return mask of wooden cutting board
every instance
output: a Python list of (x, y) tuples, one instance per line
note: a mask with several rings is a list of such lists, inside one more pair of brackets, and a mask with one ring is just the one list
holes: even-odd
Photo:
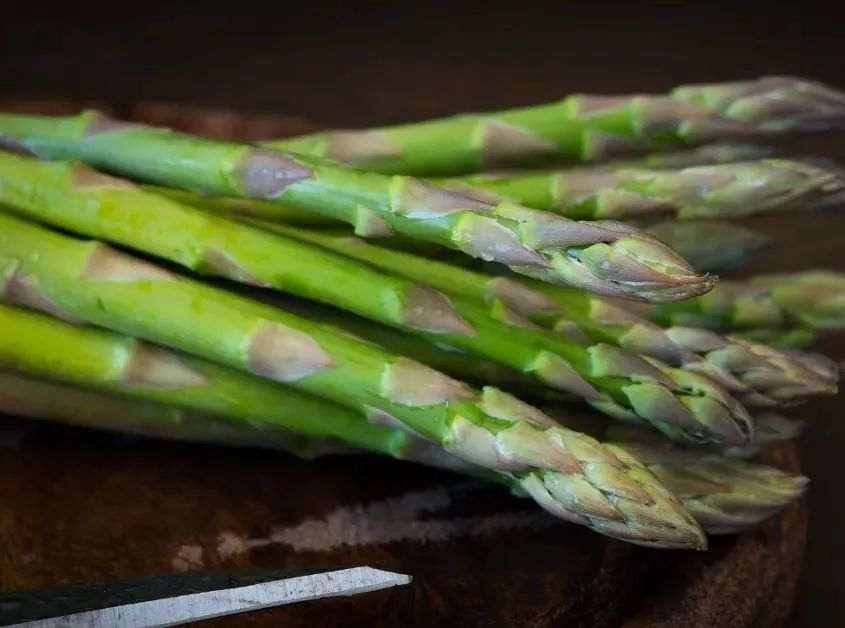
[[(411, 586), (350, 598), (314, 602), (205, 622), (209, 626), (353, 627), (358, 626), (498, 626), (543, 628), (553, 626), (782, 626), (792, 604), (803, 559), (806, 529), (806, 508), (799, 502), (759, 529), (737, 537), (715, 538), (708, 552), (653, 551), (621, 543), (556, 520), (497, 488), (486, 487), (451, 474), (374, 457), (336, 458), (313, 463), (270, 452), (135, 439), (5, 419), (0, 422), (0, 589), (15, 589), (152, 574), (197, 570), (273, 568), (320, 565), (367, 565), (413, 575)], [(92, 105), (122, 117), (222, 138), (256, 139), (304, 132), (316, 128), (303, 121), (274, 116), (253, 116), (181, 106), (147, 104), (132, 106), (103, 103), (26, 102), (0, 104), (5, 109), (61, 114)], [(797, 449), (791, 443), (766, 454), (766, 461), (789, 470), (798, 470)]]

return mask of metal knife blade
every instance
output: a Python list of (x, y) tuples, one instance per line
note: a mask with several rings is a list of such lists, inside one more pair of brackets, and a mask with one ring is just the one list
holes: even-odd
[(123, 627), (130, 628), (148, 628), (169, 626), (321, 598), (353, 595), (406, 584), (412, 580), (409, 576), (363, 566), (359, 567), (240, 573), (207, 572), (154, 576), (103, 583), (87, 583), (49, 589), (0, 593), (0, 626), (13, 626), (19, 628)]

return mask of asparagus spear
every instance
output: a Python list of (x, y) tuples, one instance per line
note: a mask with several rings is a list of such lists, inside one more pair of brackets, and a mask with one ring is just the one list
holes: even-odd
[(646, 228), (649, 233), (664, 242), (677, 251), (700, 272), (723, 272), (733, 270), (750, 262), (771, 240), (768, 236), (742, 226), (726, 222), (695, 220), (697, 221), (666, 221)]
[[(717, 381), (746, 405), (764, 407), (787, 401), (794, 401), (811, 395), (831, 395), (836, 393), (839, 378), (837, 366), (829, 359), (817, 353), (778, 350), (758, 342), (734, 335), (719, 335), (703, 327), (695, 326), (696, 321), (690, 319), (686, 325), (677, 324), (662, 328), (663, 335), (681, 351), (682, 361), (686, 369), (705, 374)], [(569, 305), (571, 309), (566, 311), (566, 318), (579, 321), (586, 317), (607, 321), (603, 326), (611, 330), (614, 323), (624, 329), (626, 324), (634, 323), (642, 326), (643, 318), (635, 311), (625, 311), (602, 299), (568, 288), (535, 283), (530, 286), (563, 306)], [(655, 355), (646, 341), (640, 352)], [(657, 321), (663, 324), (672, 325), (670, 321)]]
[[(514, 269), (550, 281), (568, 283), (607, 295), (649, 301), (664, 301), (690, 297), (708, 291), (716, 281), (711, 277), (697, 275), (683, 259), (657, 240), (627, 225), (609, 221), (579, 222), (509, 203), (490, 204), (459, 195), (411, 178), (356, 171), (312, 158), (260, 149), (248, 145), (213, 141), (169, 131), (112, 121), (90, 111), (73, 118), (53, 118), (0, 114), (0, 133), (43, 158), (80, 158), (94, 165), (170, 187), (180, 187), (227, 197), (251, 197), (319, 213), (353, 224), (362, 236), (396, 232), (456, 249), (471, 256), (506, 264)], [(3, 170), (25, 169), (23, 159), (7, 157)], [(75, 177), (77, 187), (91, 176), (84, 171)], [(71, 174), (55, 174), (61, 180)]]
[(335, 220), (319, 213), (311, 212), (263, 200), (235, 198), (221, 198), (192, 193), (184, 190), (150, 185), (146, 185), (141, 188), (154, 194), (166, 197), (178, 203), (186, 205), (197, 206), (213, 213), (259, 219), (297, 226), (306, 227), (318, 227), (322, 228), (344, 226), (343, 222)]
[(618, 155), (722, 139), (733, 140), (792, 131), (825, 129), (840, 124), (845, 116), (845, 94), (816, 82), (786, 77), (767, 77), (754, 80), (677, 87), (666, 95), (595, 95), (575, 94), (555, 103), (489, 113), (469, 114), (390, 127), (360, 130), (339, 130), (268, 142), (268, 146), (330, 158), (381, 172), (433, 176), (460, 174), (519, 164), (535, 164), (562, 157), (586, 161), (604, 160)]
[(3, 300), (46, 311), (69, 320), (85, 321), (177, 348), (277, 381), (281, 381), (381, 417), (387, 415), (438, 441), (449, 440), (464, 424), (495, 432), (507, 425), (506, 420), (491, 417), (481, 409), (476, 393), (461, 383), (413, 361), (389, 353), (328, 326), (313, 323), (263, 304), (177, 276), (166, 270), (118, 252), (98, 242), (83, 242), (0, 214), (2, 229), (0, 264), (3, 269)]
[[(157, 438), (281, 450), (305, 458), (330, 455), (351, 455), (360, 452), (357, 448), (278, 429), (270, 430), (251, 424), (222, 419), (208, 414), (187, 413), (174, 407), (133, 400), (15, 374), (0, 372), (0, 409), (31, 418), (57, 420), (76, 426), (132, 433)], [(806, 478), (759, 465), (729, 461), (713, 456), (695, 456), (659, 445), (623, 441), (611, 444), (627, 456), (636, 451), (664, 484), (672, 484), (684, 506), (695, 511), (706, 532), (715, 534), (740, 531), (758, 524), (798, 497), (806, 484)], [(398, 452), (401, 459), (472, 474), (496, 482), (510, 484), (519, 494), (525, 494), (520, 486), (501, 476), (489, 476), (423, 441), (417, 441)], [(362, 416), (362, 429), (373, 429)], [(400, 432), (397, 441), (404, 439)]]
[[(479, 301), (500, 302), (522, 315), (553, 327), (561, 334), (587, 345), (594, 343), (610, 343), (684, 368), (683, 373), (701, 373), (717, 381), (747, 404), (766, 406), (815, 394), (834, 394), (837, 376), (820, 374), (792, 356), (742, 339), (721, 337), (706, 331), (680, 327), (664, 330), (628, 311), (578, 290), (537, 283), (531, 286), (506, 278), (494, 277), (434, 260), (421, 258), (407, 253), (380, 248), (356, 239), (265, 223), (265, 228), (307, 241), (451, 293)], [(453, 296), (453, 303), (461, 303)]]
[[(238, 421), (257, 421), (285, 427), (304, 434), (337, 437), (350, 444), (385, 453), (401, 452), (407, 448), (409, 436), (402, 430), (375, 427), (355, 413), (262, 380), (97, 329), (70, 325), (35, 313), (0, 305), (0, 364), (37, 377), (57, 379), (83, 386), (227, 416)], [(490, 419), (486, 429), (461, 416), (427, 431), (442, 434), (433, 441), (462, 460), (498, 472), (530, 493), (544, 507), (566, 520), (576, 522), (608, 535), (655, 547), (704, 547), (705, 541), (699, 528), (683, 508), (644, 468), (627, 458), (624, 464), (596, 440), (559, 426), (538, 411), (492, 388), (478, 395), (478, 403), (511, 414), (526, 413), (532, 420)]]
[(772, 156), (775, 152), (771, 147), (762, 145), (743, 143), (711, 143), (682, 150), (651, 153), (630, 159), (608, 161), (607, 165), (615, 167), (646, 168), (652, 169), (661, 168), (681, 168), (691, 166), (737, 162), (757, 160)]
[(733, 218), (768, 212), (801, 209), (812, 205), (814, 201), (833, 195), (845, 189), (845, 179), (839, 171), (806, 162), (782, 159), (766, 159), (755, 161), (702, 165), (673, 169), (659, 169), (600, 166), (543, 172), (508, 174), (481, 174), (467, 177), (434, 180), (439, 184), (458, 193), (489, 202), (511, 201), (576, 219), (620, 219), (659, 215), (684, 219), (707, 218)]
[[(213, 212), (266, 220), (296, 226), (324, 227), (344, 224), (317, 213), (309, 212), (266, 201), (234, 198), (219, 198), (196, 194), (177, 189), (149, 185), (144, 187), (149, 191), (166, 196), (184, 204), (197, 205)], [(655, 153), (643, 156), (636, 160), (611, 162), (605, 166), (619, 169), (624, 168), (657, 169), (680, 168), (690, 166), (758, 160), (771, 155), (772, 149), (763, 146), (743, 144), (709, 144), (683, 151)]]
[(414, 336), (396, 329), (377, 324), (334, 308), (322, 307), (310, 301), (298, 301), (265, 292), (254, 297), (308, 319), (322, 322), (345, 330), (366, 341), (375, 343), (393, 353), (409, 357), (437, 370), (464, 381), (510, 388), (518, 387), (521, 395), (527, 391), (540, 396), (549, 391), (548, 387), (529, 375), (507, 367), (498, 362), (482, 358), (477, 355), (448, 344)]
[[(755, 443), (749, 446), (722, 448), (714, 448), (706, 451), (705, 455), (714, 455), (739, 459), (748, 459), (771, 447), (796, 438), (803, 432), (805, 426), (804, 422), (791, 419), (770, 411), (764, 411), (755, 415), (756, 439)], [(593, 424), (568, 413), (567, 422), (570, 427), (584, 431), (605, 441), (642, 443), (661, 447), (665, 446), (665, 441), (651, 431), (636, 426), (619, 423), (609, 423), (597, 432)], [(552, 412), (552, 416), (557, 416), (557, 412)]]
[[(451, 303), (442, 295), (333, 255), (325, 250), (214, 217), (131, 188), (93, 186), (81, 189), (66, 185), (69, 167), (11, 157), (15, 170), (3, 168), (4, 159), (0, 155), (0, 199), (30, 217), (94, 237), (104, 237), (197, 270), (285, 290), (347, 309), (375, 320), (442, 342), (454, 345), (536, 377), (548, 385), (582, 396), (600, 410), (651, 424), (674, 439), (739, 442), (752, 438), (748, 416), (738, 403), (708, 381), (656, 367), (602, 342), (586, 347), (561, 335), (525, 326), (502, 307), (489, 307), (453, 296)], [(92, 300), (118, 299), (110, 285), (93, 283), (85, 277), (67, 277), (68, 257), (84, 260), (91, 252), (88, 246), (7, 217), (0, 217), (0, 225), (15, 236), (0, 242), (0, 259), (19, 260), (20, 272), (40, 276), (39, 287), (49, 299), (76, 316), (93, 320), (104, 326), (125, 324), (125, 318), (103, 313)], [(160, 282), (165, 293), (179, 289), (174, 282)], [(128, 307), (122, 299), (114, 311)], [(117, 328), (135, 334), (138, 328)]]
[(808, 270), (803, 272), (759, 275), (746, 280), (722, 282), (717, 289), (704, 298), (693, 299), (676, 307), (659, 307), (649, 311), (652, 318), (662, 324), (692, 325), (720, 330), (752, 330), (756, 329), (789, 330), (805, 328), (818, 331), (838, 330), (845, 327), (845, 276), (838, 272), (822, 270)]
[(734, 332), (734, 336), (775, 347), (781, 349), (804, 349), (810, 347), (815, 344), (820, 334), (816, 330), (800, 327), (786, 330), (760, 328)]
[[(265, 420), (252, 419), (248, 422), (238, 422), (206, 413), (191, 411), (165, 404), (98, 392), (70, 385), (27, 377), (19, 373), (0, 371), (0, 413), (40, 420), (60, 421), (75, 426), (123, 432), (160, 439), (283, 449), (306, 459), (342, 450), (330, 439), (323, 440), (313, 436), (279, 428), (272, 419), (279, 414), (277, 409), (268, 409)], [(384, 448), (380, 452), (398, 456), (404, 455), (406, 437), (401, 433), (392, 434), (390, 428), (368, 425), (361, 431), (373, 434), (372, 440), (364, 440)], [(298, 406), (295, 402), (299, 396), (292, 392), (287, 406), (304, 412), (319, 409), (319, 403), (313, 408)], [(327, 403), (323, 409), (330, 415), (350, 412)], [(316, 431), (320, 433), (318, 417)]]
[(624, 453), (631, 454), (644, 463), (685, 505), (708, 534), (734, 534), (750, 528), (774, 516), (802, 495), (810, 481), (804, 476), (789, 474), (767, 466), (715, 456), (708, 456), (668, 447), (625, 442), (611, 445), (618, 456), (624, 458)]

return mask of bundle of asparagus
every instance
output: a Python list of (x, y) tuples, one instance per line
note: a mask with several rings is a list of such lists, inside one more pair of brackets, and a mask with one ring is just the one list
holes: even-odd
[[(764, 158), (767, 150), (739, 144), (713, 145), (575, 170), (420, 180), (407, 175), (463, 175), (489, 166), (529, 164), (560, 155), (593, 161), (628, 151), (833, 126), (845, 118), (845, 96), (824, 86), (793, 78), (677, 88), (669, 96), (574, 96), (554, 105), (370, 131), (336, 131), (259, 146), (218, 141), (108, 119), (94, 111), (63, 119), (1, 114), (0, 174), (0, 412), (157, 437), (279, 449), (299, 456), (348, 455), (366, 451), (468, 474), (531, 498), (555, 516), (632, 543), (665, 548), (704, 548), (707, 534), (739, 533), (772, 517), (802, 494), (808, 479), (740, 459), (801, 431), (769, 410), (837, 390), (836, 364), (819, 354), (761, 344), (836, 326), (841, 288), (830, 273), (761, 277), (736, 285), (701, 273), (737, 267), (767, 241), (753, 231), (716, 222), (640, 222), (651, 216), (731, 218), (764, 211), (802, 209), (844, 187), (837, 169), (796, 160)], [(573, 407), (580, 402), (611, 419), (583, 418)], [(473, 257), (493, 264), (492, 271), (467, 262)], [(548, 413), (518, 397), (554, 406)], [(635, 218), (638, 227), (606, 219)]]

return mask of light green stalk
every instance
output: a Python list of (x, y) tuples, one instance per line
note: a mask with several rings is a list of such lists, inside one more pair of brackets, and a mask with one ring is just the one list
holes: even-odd
[(771, 242), (771, 238), (754, 230), (731, 223), (714, 221), (668, 221), (647, 227), (647, 231), (677, 251), (699, 271), (716, 273), (734, 270), (749, 263)]
[[(378, 426), (374, 429), (360, 429), (360, 420), (354, 411), (273, 383), (134, 339), (87, 327), (66, 324), (43, 315), (0, 304), (0, 366), (5, 370), (13, 369), (38, 377), (61, 380), (82, 386), (203, 413), (208, 413), (255, 425), (260, 430), (285, 429), (312, 436), (343, 439), (360, 447), (396, 456), (407, 446), (407, 440), (394, 431)], [(4, 411), (21, 412), (23, 401), (9, 397), (27, 391), (10, 389), (4, 392)], [(181, 421), (186, 416), (180, 413), (165, 418), (170, 421)], [(79, 400), (68, 397), (63, 401), (72, 404)], [(52, 401), (40, 400), (46, 406)]]
[(166, 197), (178, 203), (199, 207), (213, 213), (265, 220), (303, 227), (317, 227), (322, 228), (343, 226), (344, 223), (318, 213), (306, 211), (267, 201), (251, 199), (213, 197), (177, 189), (150, 185), (146, 185), (141, 188), (153, 194)]
[(296, 387), (379, 416), (387, 414), (438, 441), (449, 438), (452, 423), (463, 421), (498, 431), (508, 424), (485, 414), (479, 407), (476, 393), (459, 382), (411, 360), (404, 359), (324, 325), (312, 323), (276, 308), (178, 276), (96, 242), (80, 241), (0, 214), (0, 267), (2, 271), (2, 298), (7, 302), (42, 310), (68, 320), (84, 321), (176, 348), (276, 381), (286, 382)]
[(433, 176), (452, 175), (518, 165), (530, 165), (565, 158), (586, 161), (598, 161), (627, 154), (719, 140), (740, 140), (790, 131), (823, 129), (840, 125), (845, 117), (845, 94), (818, 83), (790, 77), (766, 77), (761, 79), (716, 84), (679, 86), (665, 95), (597, 95), (575, 94), (554, 103), (495, 112), (462, 115), (389, 127), (360, 130), (336, 130), (264, 143), (269, 146), (333, 159), (381, 172)]
[(375, 343), (393, 353), (411, 358), (458, 379), (480, 385), (489, 384), (499, 387), (512, 389), (518, 387), (521, 398), (529, 390), (532, 396), (543, 396), (550, 391), (545, 384), (530, 376), (491, 360), (487, 360), (465, 350), (437, 341), (408, 334), (396, 329), (376, 324), (363, 318), (332, 308), (323, 307), (311, 301), (296, 301), (286, 298), (278, 299), (280, 295), (263, 293), (254, 296), (305, 318), (326, 323), (345, 330), (366, 341)]
[(835, 393), (837, 380), (835, 376), (821, 375), (790, 356), (761, 345), (739, 339), (721, 337), (707, 331), (677, 327), (663, 329), (627, 310), (579, 290), (537, 283), (527, 286), (525, 281), (490, 276), (435, 260), (373, 246), (357, 239), (275, 225), (265, 224), (266, 228), (311, 242), (380, 268), (438, 288), (449, 293), (488, 303), (499, 309), (509, 308), (528, 318), (555, 329), (559, 334), (585, 346), (597, 343), (614, 344), (634, 353), (645, 355), (682, 368), (684, 375), (699, 373), (717, 381), (749, 405), (767, 406), (812, 395)]
[[(737, 402), (707, 381), (693, 379), (686, 373), (681, 380), (669, 369), (663, 370), (601, 342), (587, 348), (578, 342), (539, 328), (534, 329), (495, 304), (488, 306), (455, 296), (450, 300), (426, 287), (388, 275), (316, 247), (207, 214), (140, 191), (83, 169), (86, 184), (79, 184), (79, 170), (65, 163), (40, 163), (29, 159), (0, 156), (0, 200), (27, 216), (66, 229), (109, 240), (165, 258), (199, 272), (208, 272), (248, 283), (275, 288), (327, 303), (440, 342), (458, 347), (535, 377), (545, 384), (578, 395), (602, 410), (632, 420), (646, 421), (677, 440), (742, 442), (752, 437), (746, 414)], [(93, 313), (78, 303), (81, 293), (92, 299), (106, 299), (104, 286), (66, 278), (66, 249), (80, 244), (5, 217), (0, 222), (14, 236), (0, 243), (0, 258), (42, 278), (39, 287), (49, 286), (65, 295), (61, 306), (84, 319)], [(100, 325), (116, 324), (113, 319), (100, 318)], [(47, 290), (47, 298), (53, 301), (62, 298)], [(76, 254), (81, 261), (89, 252)], [(56, 242), (52, 254), (49, 242)]]
[(807, 329), (819, 331), (845, 329), (845, 275), (834, 271), (808, 270), (803, 272), (759, 275), (746, 280), (721, 282), (718, 288), (703, 298), (692, 299), (675, 307), (662, 306), (648, 311), (653, 319), (665, 325), (691, 325), (726, 331), (763, 329), (780, 330)]
[[(279, 429), (266, 429), (259, 425), (222, 419), (208, 414), (189, 413), (172, 407), (99, 393), (72, 386), (24, 377), (19, 374), (0, 373), (0, 410), (32, 418), (54, 420), (77, 426), (138, 434), (158, 438), (225, 445), (277, 449), (305, 458), (329, 455), (355, 455), (360, 449), (339, 443)], [(642, 442), (612, 442), (622, 458), (637, 452), (662, 482), (673, 486), (685, 507), (694, 511), (707, 533), (718, 534), (741, 531), (752, 527), (769, 517), (800, 496), (807, 482), (806, 478), (759, 465), (730, 461), (714, 456), (701, 456)], [(483, 469), (475, 468), (424, 442), (400, 432), (396, 434), (397, 443), (407, 439), (409, 446), (397, 452), (401, 459), (470, 474), (490, 481), (509, 485), (519, 494), (526, 494), (521, 486), (504, 477), (488, 475)], [(361, 416), (361, 429), (377, 430)]]
[(698, 295), (710, 289), (716, 280), (697, 275), (685, 261), (653, 237), (626, 225), (608, 221), (580, 222), (510, 203), (490, 204), (453, 193), (416, 179), (353, 170), (313, 158), (261, 149), (249, 145), (214, 141), (168, 131), (111, 121), (91, 111), (72, 118), (51, 118), (0, 114), (0, 134), (39, 156), (54, 159), (77, 158), (103, 168), (157, 184), (225, 197), (254, 198), (321, 214), (352, 224), (360, 235), (371, 236), (396, 232), (456, 249), (474, 257), (497, 262), (548, 281), (568, 283), (611, 296), (660, 302)]
[(542, 172), (507, 174), (481, 174), (467, 177), (434, 180), (440, 185), (459, 193), (491, 203), (509, 201), (576, 219), (634, 219), (660, 216), (681, 219), (717, 218), (728, 219), (769, 212), (797, 210), (812, 207), (815, 202), (845, 190), (845, 179), (840, 171), (806, 162), (782, 159), (765, 159), (757, 161), (702, 165), (675, 169), (657, 169), (601, 166)]
[[(327, 403), (297, 404), (298, 399), (307, 399), (290, 390), (286, 405), (268, 408), (264, 418), (257, 420), (258, 413), (244, 412), (232, 419), (160, 403), (99, 392), (71, 385), (26, 377), (19, 373), (0, 371), (0, 414), (34, 419), (56, 421), (92, 429), (101, 429), (160, 439), (280, 449), (304, 458), (309, 458), (339, 451), (344, 447), (325, 437), (327, 430), (321, 427), (321, 418), (327, 426), (336, 425), (339, 434), (347, 434), (361, 446), (369, 445), (369, 450), (398, 457), (403, 456), (412, 437), (402, 432), (364, 422), (362, 428), (353, 431), (362, 434), (363, 438), (353, 438), (349, 423), (332, 420), (350, 415), (352, 411)], [(314, 418), (314, 431), (320, 438), (306, 432), (296, 432), (291, 429), (282, 429), (279, 425), (297, 425), (288, 421), (285, 412), (294, 417), (299, 413), (305, 418), (318, 409), (326, 413)], [(283, 416), (281, 423), (273, 417)]]
[[(338, 407), (327, 415), (324, 407), (336, 407), (321, 400), (303, 397), (288, 388), (173, 353), (138, 341), (92, 328), (71, 325), (40, 315), (0, 304), (0, 366), (35, 376), (226, 416), (242, 421), (256, 420), (311, 434), (321, 430), (352, 445), (361, 446), (343, 436), (340, 426), (347, 416), (353, 420), (346, 427), (356, 441), (372, 441), (373, 426), (356, 414)], [(494, 433), (459, 415), (449, 426), (449, 437), (440, 441), (447, 451), (474, 465), (499, 472), (531, 494), (543, 506), (559, 516), (611, 536), (658, 547), (703, 547), (705, 542), (700, 530), (683, 508), (644, 468), (627, 458), (624, 464), (591, 437), (561, 427), (538, 411), (499, 391), (487, 389), (477, 400), (491, 407), (529, 415), (531, 420), (499, 419)], [(395, 451), (396, 438), (407, 444), (405, 431), (385, 428), (389, 445), (367, 444), (368, 449)], [(317, 405), (303, 413), (300, 403)]]

